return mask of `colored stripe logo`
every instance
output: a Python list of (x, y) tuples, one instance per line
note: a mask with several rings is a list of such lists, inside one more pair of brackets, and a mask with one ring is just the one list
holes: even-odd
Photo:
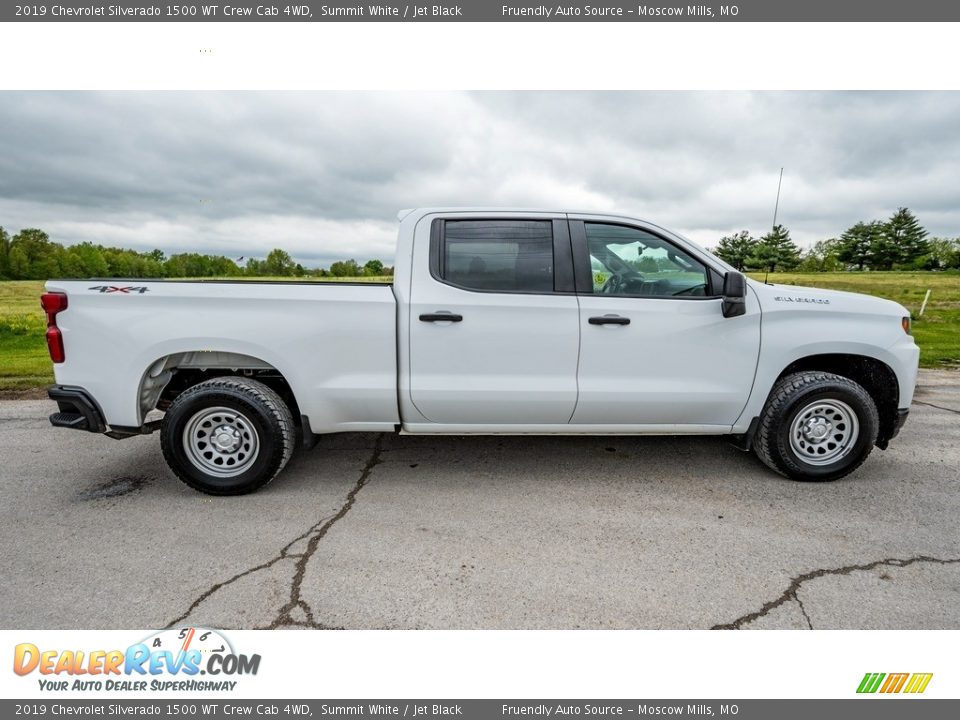
[(871, 673), (867, 672), (864, 676), (856, 692), (860, 694), (868, 694), (877, 693), (888, 694), (901, 693), (916, 694), (923, 693), (933, 676), (933, 673)]

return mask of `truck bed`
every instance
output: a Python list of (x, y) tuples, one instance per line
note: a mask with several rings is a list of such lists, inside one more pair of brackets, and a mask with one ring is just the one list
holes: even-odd
[(299, 410), (315, 432), (350, 430), (390, 430), (398, 421), (396, 380), (396, 301), (390, 283), (347, 283), (269, 281), (112, 279), (108, 280), (52, 280), (46, 284), (47, 291), (67, 293), (69, 307), (57, 316), (64, 339), (66, 361), (55, 366), (58, 385), (82, 385), (96, 398), (108, 425), (137, 426), (143, 423), (140, 400), (147, 376), (164, 371), (163, 360), (173, 357), (178, 364), (194, 362), (199, 354), (212, 353), (241, 368), (272, 367), (281, 373), (303, 405)]

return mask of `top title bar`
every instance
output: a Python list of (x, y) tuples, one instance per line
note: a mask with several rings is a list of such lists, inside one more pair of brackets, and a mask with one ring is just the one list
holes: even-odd
[(602, 22), (949, 22), (960, 20), (960, 4), (933, 0), (743, 0), (728, 4), (643, 4), (618, 2), (578, 3), (504, 3), (493, 0), (466, 0), (428, 4), (399, 3), (361, 4), (307, 2), (279, 3), (235, 2), (183, 2), (172, 4), (125, 0), (99, 2), (87, 0), (62, 0), (58, 1), (0, 5), (0, 21), (7, 22), (313, 22), (511, 22), (518, 21), (541, 22), (589, 21)]

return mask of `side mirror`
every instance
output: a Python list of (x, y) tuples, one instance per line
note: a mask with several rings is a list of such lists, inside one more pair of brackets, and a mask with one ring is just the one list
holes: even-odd
[(727, 318), (744, 315), (746, 311), (746, 280), (743, 274), (733, 271), (725, 273), (724, 280), (722, 298), (722, 315)]

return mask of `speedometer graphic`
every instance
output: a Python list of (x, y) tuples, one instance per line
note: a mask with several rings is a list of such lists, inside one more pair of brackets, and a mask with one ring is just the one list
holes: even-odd
[(204, 658), (214, 653), (223, 653), (234, 654), (233, 646), (223, 634), (215, 629), (202, 627), (184, 627), (167, 629), (149, 636), (142, 641), (153, 651), (167, 651), (172, 653), (174, 657), (192, 650), (199, 651)]

